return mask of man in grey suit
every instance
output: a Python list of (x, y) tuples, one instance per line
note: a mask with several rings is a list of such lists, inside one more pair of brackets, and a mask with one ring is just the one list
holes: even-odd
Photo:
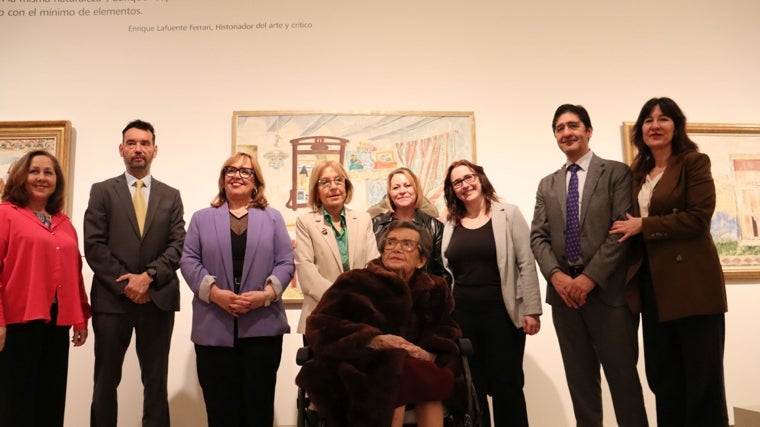
[(179, 282), (176, 272), (182, 252), (185, 233), (182, 202), (178, 191), (153, 178), (150, 173), (150, 166), (157, 153), (154, 127), (149, 123), (137, 119), (124, 127), (119, 152), (126, 166), (126, 173), (93, 185), (84, 221), (84, 242), (86, 259), (94, 274), (91, 292), (95, 346), (94, 388), (91, 409), (91, 426), (117, 426), (117, 389), (121, 379), (123, 360), (134, 330), (136, 338), (136, 351), (141, 369), (141, 377), (144, 388), (143, 426), (170, 426), (167, 390), (168, 359), (175, 312), (179, 310)]
[[(588, 146), (593, 130), (588, 113), (583, 106), (564, 104), (555, 111), (552, 128), (559, 147), (566, 154), (567, 162), (561, 169), (543, 178), (538, 187), (531, 233), (531, 244), (534, 255), (547, 282), (547, 301), (552, 307), (552, 316), (559, 343), (577, 425), (581, 427), (602, 427), (602, 405), (600, 379), (600, 362), (608, 382), (619, 427), (648, 425), (641, 386), (636, 366), (638, 357), (638, 317), (629, 310), (625, 297), (625, 260), (626, 244), (617, 241), (620, 236), (608, 234), (614, 220), (623, 219), (630, 210), (632, 186), (630, 171), (625, 164), (596, 157)], [(575, 211), (575, 219), (565, 213)], [(575, 228), (575, 240), (570, 236)], [(567, 195), (576, 193), (574, 200)]]

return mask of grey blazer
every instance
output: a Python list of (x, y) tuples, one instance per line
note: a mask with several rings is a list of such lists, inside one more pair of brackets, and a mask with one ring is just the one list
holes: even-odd
[[(517, 328), (522, 328), (524, 315), (542, 315), (541, 295), (534, 258), (530, 246), (530, 230), (527, 222), (516, 205), (494, 202), (491, 207), (491, 218), (497, 254), (497, 260), (501, 283), (501, 291), (504, 302), (511, 319)], [(451, 275), (449, 261), (446, 255), (446, 251), (450, 242), (455, 225), (452, 221), (447, 221), (444, 226), (442, 245), (442, 257), (444, 266)], [(456, 286), (456, 282), (452, 273), (452, 287)]]
[(88, 205), (84, 218), (84, 241), (85, 257), (94, 274), (91, 292), (91, 304), (94, 312), (125, 313), (134, 308), (135, 304), (122, 294), (127, 282), (116, 282), (116, 278), (127, 273), (141, 274), (149, 267), (155, 268), (157, 275), (149, 290), (151, 298), (158, 308), (167, 311), (179, 311), (179, 281), (176, 272), (182, 252), (185, 235), (182, 203), (179, 191), (152, 178), (146, 218), (144, 236), (140, 236), (130, 191), (124, 174), (92, 185)]
[[(582, 258), (585, 267), (583, 273), (593, 280), (597, 285), (589, 296), (597, 295), (602, 301), (612, 306), (625, 306), (625, 253), (629, 243), (618, 243), (619, 235), (610, 235), (609, 231), (613, 221), (624, 218), (631, 208), (632, 183), (630, 169), (624, 163), (603, 159), (593, 154), (590, 162), (583, 190), (580, 217)], [(568, 265), (565, 256), (566, 196), (566, 168), (564, 167), (542, 179), (538, 187), (531, 233), (531, 246), (541, 271), (547, 281), (547, 303), (552, 304), (565, 304), (548, 280), (551, 274), (558, 269), (567, 272)]]

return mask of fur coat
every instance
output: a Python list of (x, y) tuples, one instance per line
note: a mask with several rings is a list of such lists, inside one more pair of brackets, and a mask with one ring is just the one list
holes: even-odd
[[(399, 276), (385, 268), (379, 258), (370, 262), (366, 269), (356, 269), (343, 273), (324, 295), (306, 322), (306, 336), (315, 356), (302, 367), (295, 381), (306, 393), (331, 426), (390, 426), (406, 351), (400, 349), (384, 350), (371, 349), (367, 346), (375, 336), (383, 334), (396, 334), (438, 356), (435, 362), (438, 366), (451, 368), (456, 375), (461, 370), (456, 341), (462, 334), (451, 315), (454, 305), (450, 289), (442, 278), (430, 275), (420, 270), (416, 271), (407, 284)], [(448, 403), (457, 408), (464, 407), (463, 399), (455, 397)], [(457, 380), (453, 396), (462, 396), (464, 386)]]

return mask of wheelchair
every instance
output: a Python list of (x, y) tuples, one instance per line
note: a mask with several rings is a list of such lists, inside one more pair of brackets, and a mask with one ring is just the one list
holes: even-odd
[[(480, 419), (481, 413), (478, 397), (472, 381), (468, 358), (474, 351), (471, 341), (466, 338), (459, 338), (458, 343), (462, 367), (462, 374), (467, 390), (467, 406), (465, 412), (456, 414), (446, 411), (444, 418), (444, 427), (481, 427)], [(299, 387), (297, 398), (297, 427), (329, 427), (315, 408), (311, 407), (311, 403), (304, 389)], [(314, 356), (309, 347), (300, 347), (296, 355), (296, 363), (300, 367)], [(413, 408), (408, 408), (405, 414), (404, 426), (416, 426), (416, 419)]]

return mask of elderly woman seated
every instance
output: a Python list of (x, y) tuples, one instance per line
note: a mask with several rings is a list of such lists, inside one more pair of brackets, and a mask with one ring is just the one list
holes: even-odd
[(370, 262), (366, 269), (355, 269), (342, 274), (325, 294), (307, 321), (305, 333), (315, 356), (302, 367), (296, 379), (297, 384), (303, 388), (329, 426), (402, 426), (406, 404), (415, 404), (418, 426), (443, 426), (443, 402), (459, 408), (464, 406), (459, 398), (455, 403), (453, 396), (464, 396), (458, 385), (454, 394), (454, 371), (460, 369), (457, 340), (462, 334), (452, 318), (453, 299), (447, 284), (441, 277), (430, 275), (422, 269), (430, 255), (432, 240), (427, 231), (408, 221), (393, 221), (380, 244), (381, 257)]

